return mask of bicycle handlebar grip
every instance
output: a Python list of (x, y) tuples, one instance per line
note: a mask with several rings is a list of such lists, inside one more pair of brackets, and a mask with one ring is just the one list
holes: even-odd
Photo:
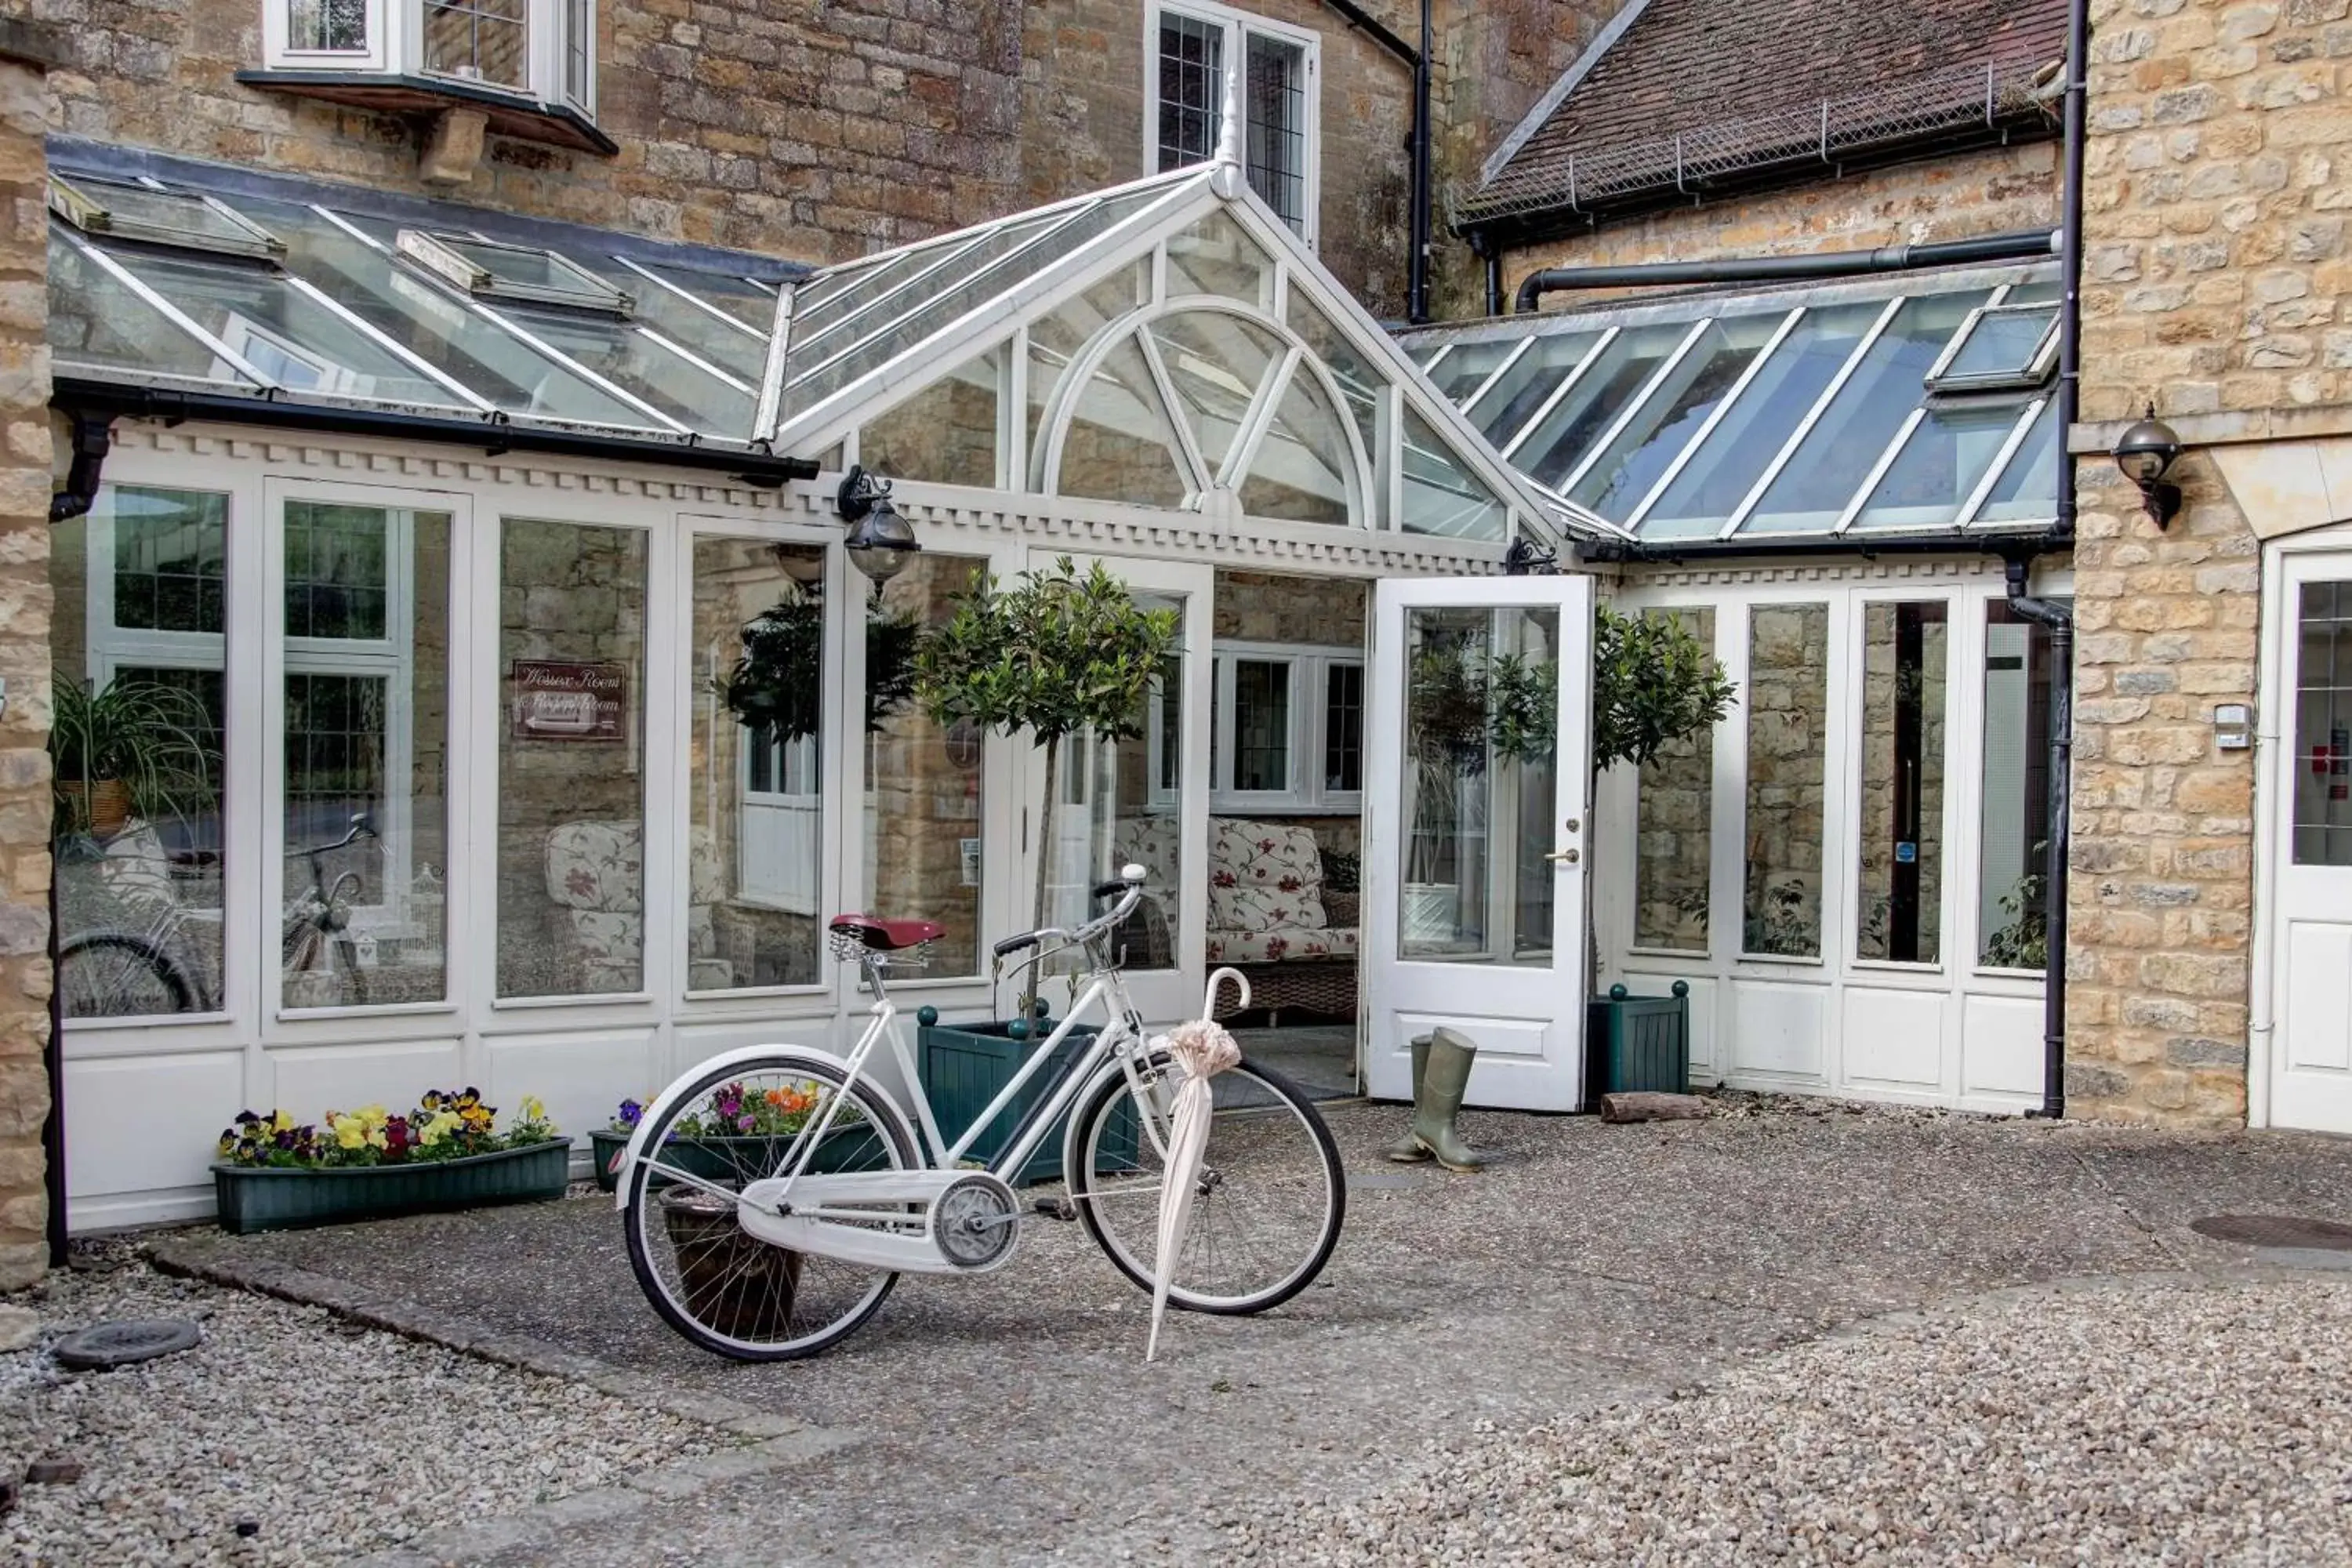
[(1097, 884), (1092, 890), (1091, 899), (1097, 900), (1125, 893), (1129, 886), (1126, 881), (1115, 879)]
[(1042, 938), (1042, 932), (1031, 931), (1005, 939), (995, 944), (992, 951), (995, 957), (1002, 958), (1026, 948), (1036, 946)]

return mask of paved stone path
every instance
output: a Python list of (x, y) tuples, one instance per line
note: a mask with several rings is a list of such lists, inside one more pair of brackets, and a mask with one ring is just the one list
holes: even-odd
[(2188, 1230), (2200, 1215), (2261, 1212), (2352, 1220), (2352, 1142), (2275, 1134), (2186, 1135), (1734, 1099), (1706, 1121), (1607, 1128), (1590, 1119), (1472, 1115), (1468, 1135), (1501, 1158), (1486, 1174), (1397, 1184), (1377, 1155), (1402, 1112), (1351, 1104), (1329, 1111), (1351, 1171), (1374, 1179), (1353, 1192), (1348, 1231), (1324, 1282), (1277, 1313), (1254, 1320), (1173, 1318), (1157, 1366), (1141, 1363), (1149, 1302), (1115, 1274), (1075, 1226), (1034, 1224), (1009, 1268), (980, 1280), (908, 1279), (862, 1333), (814, 1363), (749, 1367), (708, 1357), (669, 1333), (637, 1295), (609, 1204), (588, 1200), (231, 1241), (194, 1236), (169, 1246), (184, 1267), (308, 1270), (529, 1363), (534, 1353), (668, 1411), (708, 1398), (831, 1434), (789, 1463), (574, 1521), (548, 1518), (479, 1536), (467, 1560), (591, 1567), (656, 1562), (968, 1564), (1140, 1557), (1218, 1560), (1299, 1499), (1374, 1494), (1478, 1422), (1513, 1430), (1692, 1389), (1857, 1321), (2035, 1282), (2104, 1277), (2125, 1291), (2270, 1272), (2340, 1282), (2352, 1254), (2261, 1255)]

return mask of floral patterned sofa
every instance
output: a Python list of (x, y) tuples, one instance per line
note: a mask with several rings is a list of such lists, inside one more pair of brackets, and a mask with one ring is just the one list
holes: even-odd
[[(635, 991), (643, 988), (644, 858), (641, 824), (624, 820), (563, 823), (548, 833), (545, 885), (568, 989), (583, 994)], [(689, 843), (688, 984), (691, 989), (726, 989), (734, 984), (735, 965), (720, 954), (713, 910), (728, 895), (709, 829), (693, 827)]]

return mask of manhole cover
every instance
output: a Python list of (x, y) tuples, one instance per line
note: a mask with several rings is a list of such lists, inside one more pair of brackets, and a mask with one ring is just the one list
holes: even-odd
[(2265, 1248), (2300, 1248), (2352, 1251), (2352, 1225), (2294, 1215), (2237, 1215), (2203, 1217), (2191, 1222), (2189, 1228), (2200, 1234), (2217, 1240)]
[(59, 1363), (75, 1370), (108, 1370), (194, 1348), (200, 1342), (200, 1332), (194, 1322), (180, 1320), (142, 1320), (99, 1323), (58, 1341), (52, 1352)]

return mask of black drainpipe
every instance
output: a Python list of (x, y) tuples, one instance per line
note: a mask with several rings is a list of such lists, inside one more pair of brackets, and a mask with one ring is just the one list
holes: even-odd
[(1498, 317), (1504, 312), (1504, 278), (1502, 254), (1486, 231), (1480, 229), (1468, 230), (1468, 240), (1472, 250), (1484, 263), (1485, 285), (1484, 314), (1489, 318)]
[(1537, 310), (1541, 295), (1552, 291), (1720, 282), (1799, 280), (2042, 257), (2063, 251), (2063, 242), (2060, 232), (2037, 229), (1926, 244), (1880, 247), (1874, 249), (1706, 260), (1539, 269), (1522, 280), (1516, 296), (1516, 310), (1522, 314)]
[(2071, 784), (2071, 712), (2074, 625), (2070, 607), (2026, 594), (2032, 555), (2019, 552), (2006, 561), (2008, 604), (2012, 612), (2048, 629), (2050, 637), (2047, 834), (2044, 851), (2045, 990), (2044, 1083), (2042, 1108), (2027, 1114), (2054, 1120), (2064, 1115), (2068, 846)]

